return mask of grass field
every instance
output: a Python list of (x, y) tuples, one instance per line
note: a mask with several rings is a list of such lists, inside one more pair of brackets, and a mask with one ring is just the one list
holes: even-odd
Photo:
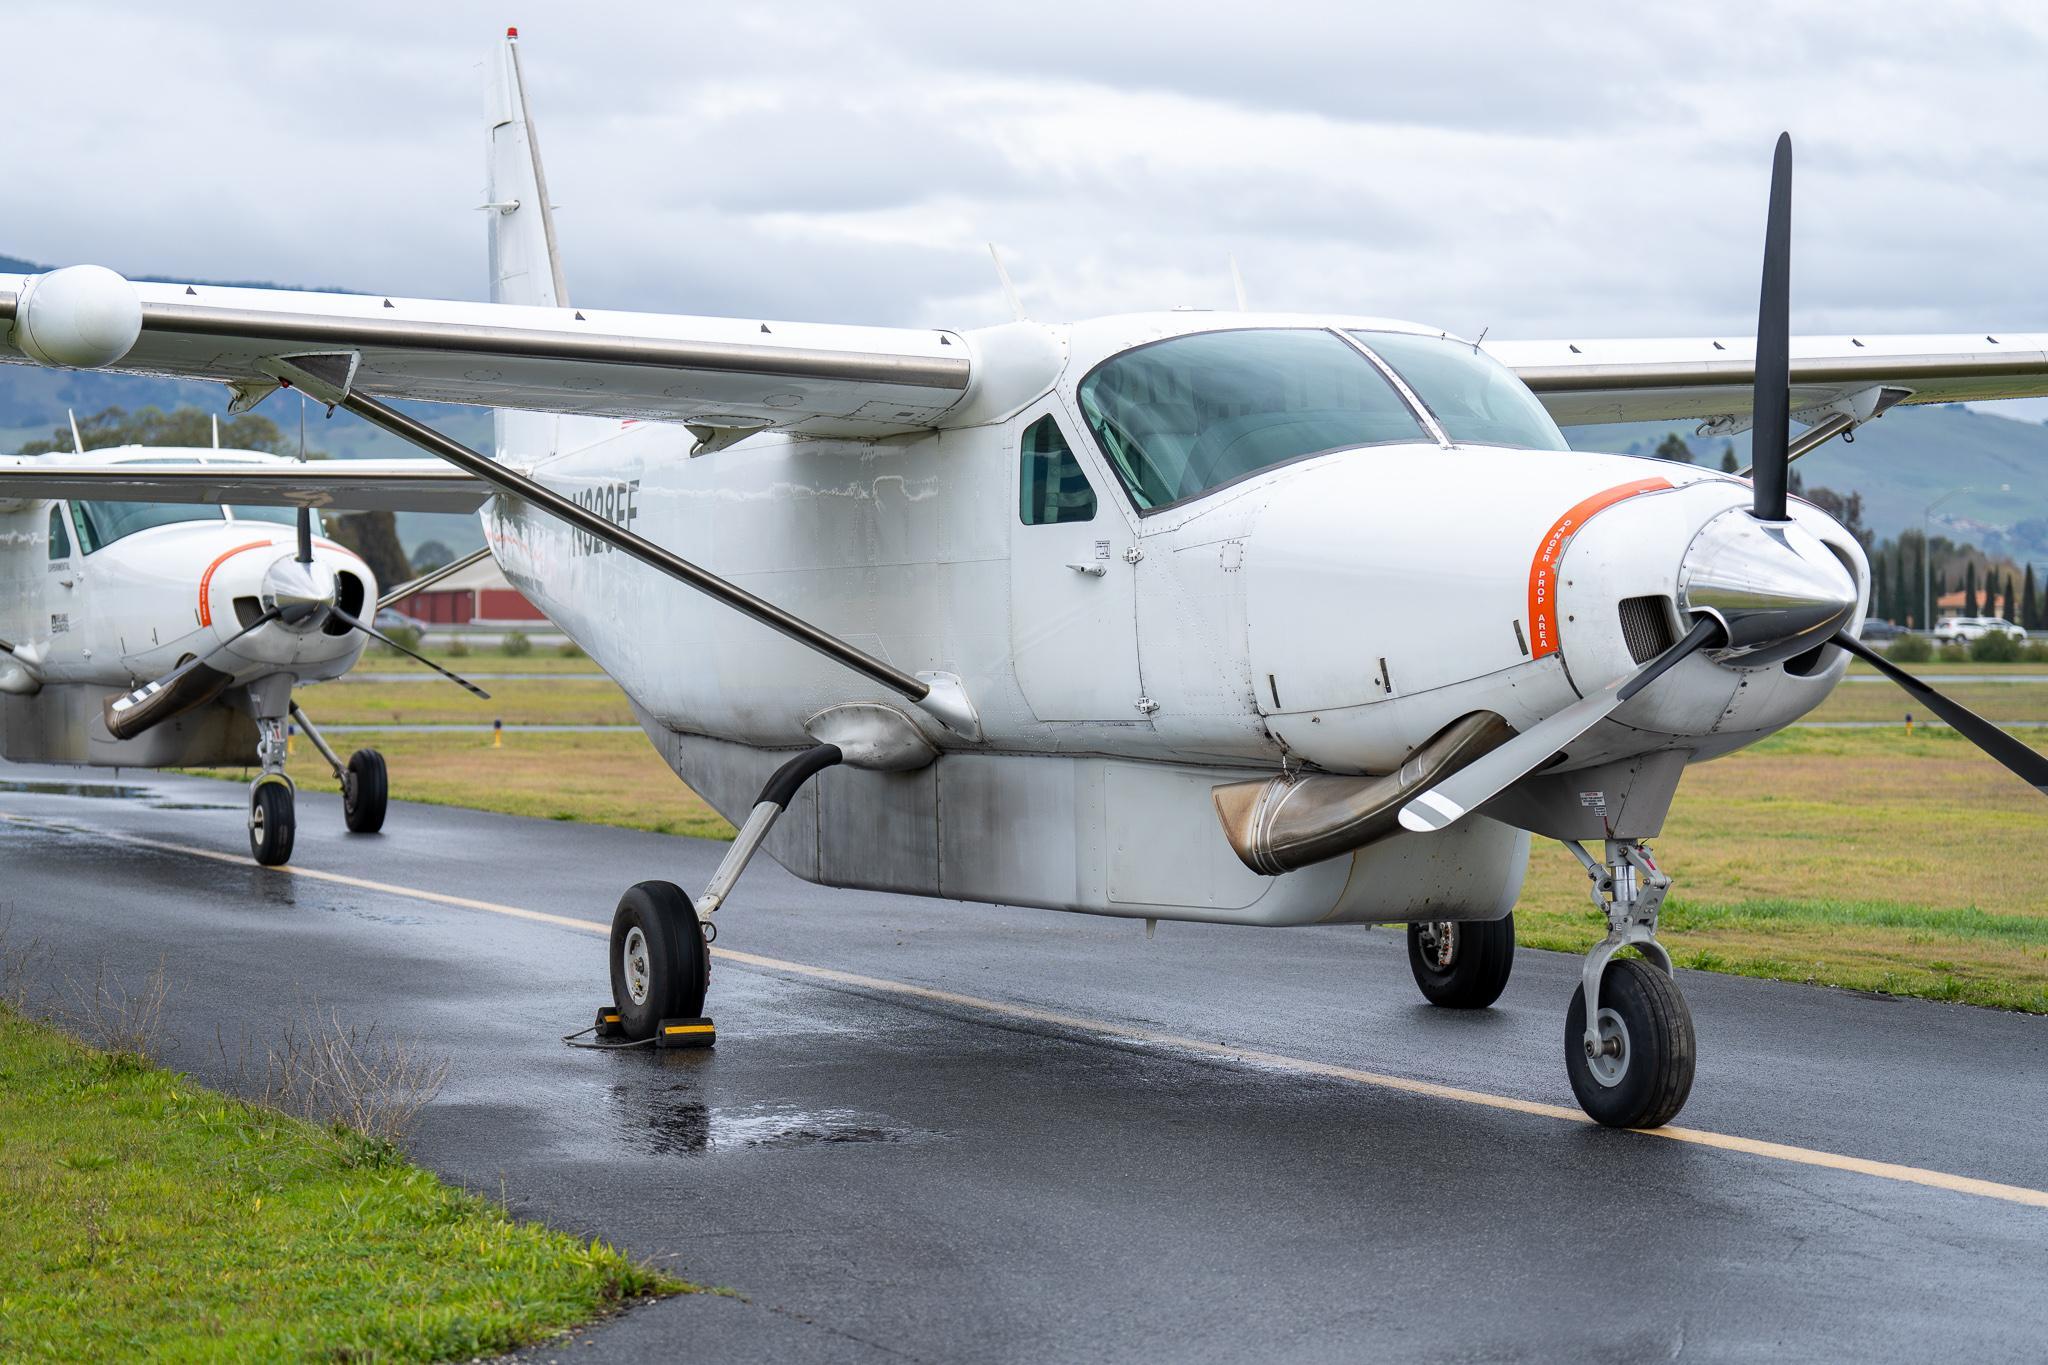
[[(1889, 684), (1853, 683), (1840, 687), (1810, 719), (1897, 722), (1872, 730), (1794, 729), (1741, 753), (1690, 769), (1657, 849), (1679, 884), (1664, 917), (1663, 936), (1682, 961), (1698, 967), (2048, 1012), (2048, 896), (2038, 890), (2033, 861), (2048, 843), (2048, 804), (1945, 729), (1903, 730), (1911, 700)], [(487, 735), (398, 733), (336, 737), (339, 749), (372, 743), (387, 753), (395, 797), (710, 837), (730, 837), (730, 827), (677, 781), (638, 734), (511, 734), (494, 750)], [(589, 662), (536, 653), (519, 659), (480, 655), (449, 662), (478, 672), (527, 672), (543, 659), (563, 677), (492, 682), (494, 701), (480, 703), (448, 684), (349, 680), (306, 692), (315, 723), (632, 723), (623, 696)], [(1556, 845), (1538, 842), (1517, 918), (1523, 943), (1581, 950), (1602, 932), (1578, 864)], [(2048, 683), (1964, 682), (1947, 690), (1993, 720), (2048, 721)], [(1934, 664), (1919, 671), (2012, 678), (2048, 675), (2048, 664)], [(296, 780), (318, 787), (330, 781), (302, 742), (291, 767)], [(361, 671), (403, 671), (378, 654)], [(2048, 746), (2045, 730), (2019, 732), (2027, 742)]]
[(437, 1360), (497, 1353), (581, 1322), (626, 1299), (691, 1288), (638, 1266), (611, 1248), (510, 1219), (502, 1209), (407, 1163), (390, 1144), (314, 1125), (207, 1091), (134, 1055), (98, 1052), (0, 1005), (0, 1330), (0, 1360), (218, 1359)]

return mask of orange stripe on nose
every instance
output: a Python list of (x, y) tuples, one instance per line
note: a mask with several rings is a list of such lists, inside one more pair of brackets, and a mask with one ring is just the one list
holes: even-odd
[(1531, 628), (1531, 659), (1539, 659), (1557, 651), (1559, 645), (1556, 614), (1558, 591), (1556, 568), (1572, 538), (1593, 516), (1612, 505), (1642, 493), (1670, 489), (1674, 486), (1663, 477), (1651, 477), (1605, 489), (1577, 503), (1554, 523), (1538, 547), (1530, 569), (1528, 584), (1528, 612)]
[(199, 623), (203, 628), (211, 625), (210, 597), (210, 582), (216, 570), (229, 558), (251, 549), (271, 547), (278, 543), (273, 540), (264, 540), (235, 547), (221, 554), (205, 569), (200, 580), (198, 613)]

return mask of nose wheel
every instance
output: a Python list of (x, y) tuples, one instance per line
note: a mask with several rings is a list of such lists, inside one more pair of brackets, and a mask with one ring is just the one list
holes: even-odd
[(1574, 1094), (1589, 1116), (1605, 1126), (1624, 1128), (1658, 1127), (1676, 1117), (1689, 1095), (1695, 1070), (1695, 1036), (1689, 1010), (1670, 975), (1640, 958), (1610, 960), (1602, 977), (1596, 1028), (1589, 1031), (1584, 987), (1575, 992), (1568, 1014), (1565, 1035), (1567, 1069)]
[[(1671, 881), (1641, 842), (1609, 839), (1604, 864), (1575, 842), (1565, 842), (1589, 872), (1592, 901), (1608, 916), (1609, 934), (1588, 953), (1568, 1012), (1565, 1039), (1566, 1066), (1574, 1094), (1587, 1114), (1603, 1126), (1646, 1129), (1667, 1123), (1679, 1113), (1689, 1095), (1695, 1074), (1696, 1040), (1691, 1014), (1675, 982), (1670, 955), (1654, 937), (1659, 913)], [(1626, 947), (1634, 947), (1641, 957), (1616, 957)]]
[(251, 790), (248, 822), (251, 853), (256, 862), (265, 866), (280, 866), (289, 861), (295, 838), (295, 797), (291, 782), (280, 774), (266, 774), (254, 783)]

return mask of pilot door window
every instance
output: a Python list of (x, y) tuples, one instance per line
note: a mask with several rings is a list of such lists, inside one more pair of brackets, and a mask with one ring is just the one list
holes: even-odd
[(72, 555), (71, 543), (65, 523), (62, 503), (51, 507), (48, 526), (48, 556), (51, 561), (68, 560)]
[(1027, 526), (1093, 521), (1098, 502), (1081, 466), (1052, 415), (1047, 414), (1027, 428), (1021, 442), (1020, 486), (1020, 519)]

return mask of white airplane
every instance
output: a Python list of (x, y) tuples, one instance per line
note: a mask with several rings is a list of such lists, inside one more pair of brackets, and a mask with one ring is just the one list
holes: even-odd
[[(1897, 404), (2048, 394), (2048, 336), (1788, 338), (1789, 141), (1774, 166), (1758, 339), (1472, 343), (1405, 322), (1341, 314), (1171, 312), (965, 330), (857, 327), (576, 309), (568, 301), (514, 41), (491, 62), (488, 304), (133, 283), (96, 266), (0, 280), (13, 360), (224, 381), (240, 408), (285, 385), (399, 435), (479, 481), (487, 542), (507, 576), (622, 684), (651, 740), (679, 776), (740, 828), (704, 894), (643, 881), (617, 904), (609, 953), (616, 1012), (630, 1038), (665, 1040), (704, 1009), (707, 925), (757, 848), (819, 883), (1140, 918), (1252, 924), (1407, 923), (1412, 971), (1428, 999), (1456, 1009), (1491, 1004), (1512, 968), (1514, 908), (1533, 837), (1566, 843), (1610, 925), (1567, 1012), (1565, 1057), (1574, 1093), (1599, 1123), (1656, 1126), (1678, 1113), (1694, 1078), (1694, 1029), (1654, 930), (1670, 881), (1649, 850), (1685, 766), (1749, 745), (1813, 709), (1861, 655), (2035, 786), (2048, 785), (2048, 762), (1860, 644), (1870, 569), (1848, 530), (1785, 492), (1789, 459)], [(1556, 424), (1681, 417), (1756, 433), (1754, 483), (1686, 465), (1568, 450)], [(494, 455), (475, 452), (388, 406), (395, 397), (498, 407)], [(333, 463), (310, 472), (305, 498), (410, 505), (394, 481)], [(172, 469), (120, 474), (124, 497), (190, 496)], [(0, 473), (0, 494), (52, 496), (33, 470)], [(235, 502), (246, 484), (216, 471), (207, 497)], [(1424, 584), (1458, 605), (1434, 614), (1418, 606)]]
[[(295, 686), (340, 677), (354, 665), (369, 638), (386, 639), (367, 622), (379, 600), (374, 575), (357, 555), (320, 536), (309, 503), (322, 500), (319, 466), (266, 453), (218, 448), (194, 449), (131, 446), (86, 452), (73, 427), (77, 453), (0, 459), (0, 675), (0, 754), (13, 761), (115, 767), (254, 766), (248, 825), (252, 855), (266, 866), (288, 862), (295, 836), (294, 786), (284, 770), (288, 721), (295, 721), (334, 770), (351, 832), (380, 830), (389, 800), (386, 764), (376, 749), (364, 748), (341, 760), (293, 697)], [(407, 490), (406, 505), (473, 512), (483, 500), (480, 488), (436, 460), (376, 461), (378, 479)], [(159, 501), (149, 491), (168, 479), (184, 490)]]

